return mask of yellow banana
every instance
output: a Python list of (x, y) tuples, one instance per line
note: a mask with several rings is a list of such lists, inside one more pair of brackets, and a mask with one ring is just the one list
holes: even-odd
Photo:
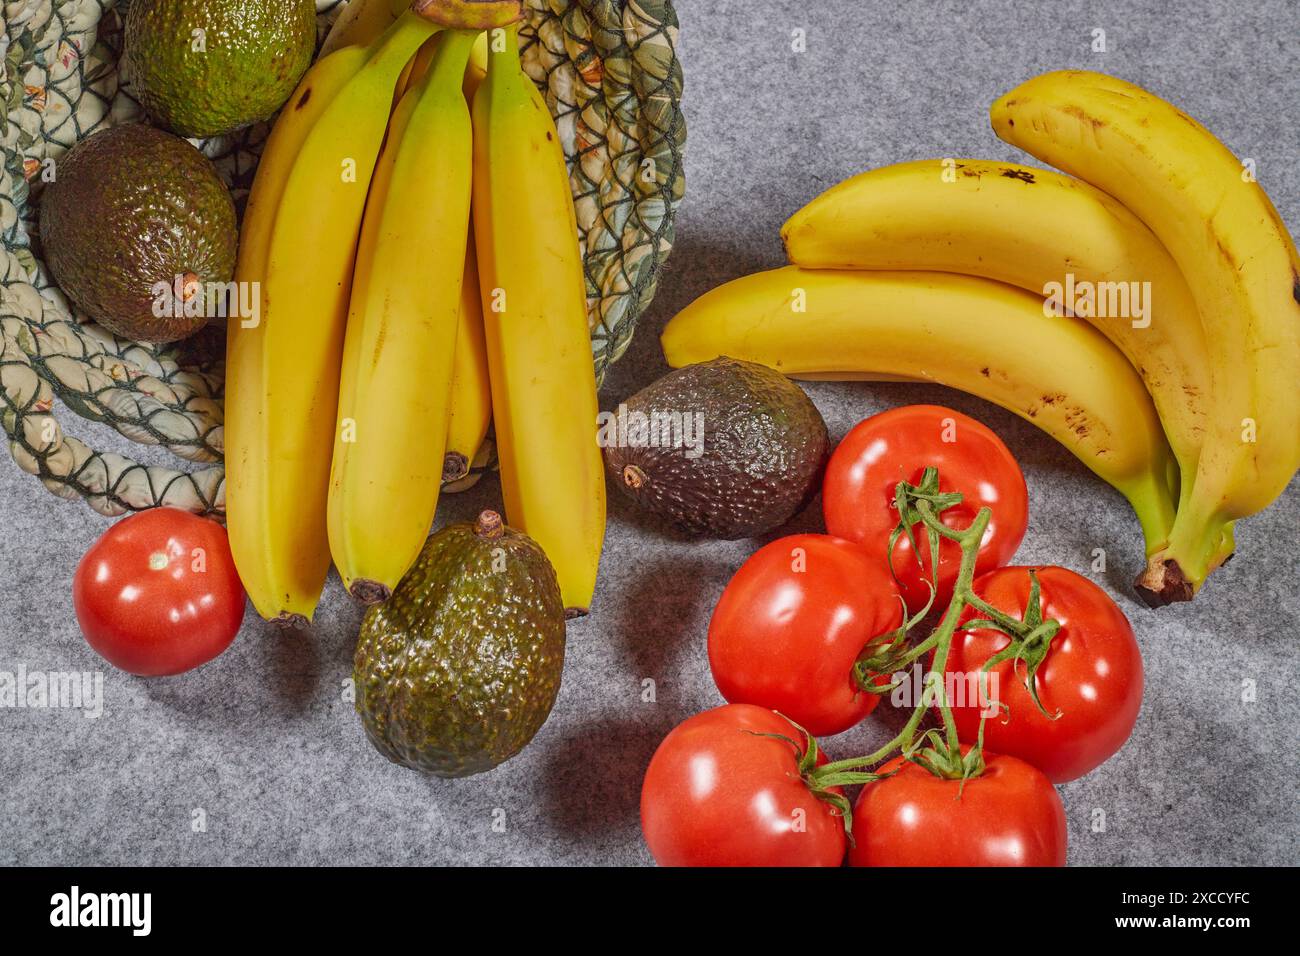
[(1115, 196), (1148, 225), (1177, 262), (1197, 303), (1210, 357), (1212, 396), (1204, 441), (1190, 497), (1181, 507), (1167, 548), (1154, 556), (1138, 587), (1152, 605), (1191, 599), (1213, 566), (1223, 524), (1264, 509), (1281, 493), (1300, 465), (1300, 404), (1295, 397), (1300, 373), (1300, 260), (1291, 236), (1254, 176), (1211, 133), (1187, 115), (1140, 87), (1100, 73), (1068, 71), (1037, 76), (1001, 97), (991, 108), (992, 127), (1001, 138)]
[(1133, 503), (1150, 551), (1164, 541), (1173, 518), (1172, 478), (1176, 468), (1143, 382), (1117, 349), (1086, 323), (1044, 316), (1042, 298), (991, 280), (934, 272), (861, 272), (787, 267), (734, 280), (706, 293), (672, 319), (663, 332), (662, 343), (669, 366), (678, 367), (725, 356), (762, 363), (791, 376), (840, 379), (908, 378), (931, 381), (967, 391), (1007, 408), (1053, 436)]
[(471, 234), (466, 255), (453, 364), (450, 409), (442, 478), (447, 483), (458, 482), (465, 477), (487, 433), (491, 417), (491, 392), (476, 258)]
[(226, 418), (227, 518), (233, 556), (249, 596), (263, 618), (299, 624), (311, 619), (330, 565), (325, 515), (339, 367), (356, 239), (371, 173), (384, 133), (393, 84), (411, 53), (436, 28), (416, 15), (405, 15), (367, 51), (347, 46), (314, 66), (278, 118), (260, 165), (246, 214), (235, 278), (242, 283), (259, 284), (259, 314), (257, 323), (229, 322), (227, 348)]
[[(443, 467), (444, 490), (459, 491), (473, 486), (475, 480), (465, 481), (485, 438), (491, 417), (491, 399), (475, 257), (472, 235), (467, 250), (465, 275), (462, 285), (462, 304), (455, 349), (450, 418)], [(466, 101), (472, 103), (473, 95), (486, 73), (487, 33), (481, 31), (475, 38), (471, 54), (464, 73), (463, 90)], [(411, 84), (418, 83), (428, 70), (436, 45), (435, 39), (423, 44), (411, 59), (398, 82), (398, 97)]]
[(520, 66), (514, 26), (493, 33), (487, 74), (473, 100), (474, 149), (473, 216), (502, 486), (508, 523), (521, 529), (541, 545), (555, 567), (566, 606), (571, 614), (585, 613), (592, 599), (605, 525), (605, 493), (602, 461), (596, 439), (598, 405), (588, 327), (583, 269), (571, 192), (559, 136), (543, 100)]
[(349, 0), (336, 19), (323, 43), (319, 54), (322, 58), (339, 49), (355, 45), (367, 47), (387, 30), (401, 13), (410, 6), (409, 0)]
[[(463, 88), (466, 99), (472, 103), (473, 96), (482, 80), (486, 76), (488, 32), (480, 32), (476, 37), (465, 72)], [(398, 98), (409, 85), (418, 82), (427, 70), (433, 55), (433, 41), (429, 41), (418, 50), (404, 70), (397, 86)]]
[(358, 245), (343, 357), (328, 504), (329, 547), (346, 589), (365, 604), (386, 600), (420, 552), (434, 519), (443, 469), (443, 458), (470, 212), (472, 133), (461, 84), (474, 33), (449, 29), (438, 36), (430, 68), (403, 97), (391, 119), (387, 139), (375, 168)]
[(1144, 378), (1181, 471), (1180, 499), (1189, 494), (1203, 438), (1209, 394), (1209, 360), (1197, 309), (1180, 271), (1156, 237), (1120, 203), (1085, 183), (1054, 172), (1003, 162), (962, 159), (906, 162), (865, 172), (829, 189), (793, 216), (781, 231), (790, 261), (802, 267), (942, 271), (995, 279), (1043, 296), (1049, 310), (1064, 305), (1095, 327), (1124, 353)]
[[(471, 234), (467, 253), (461, 316), (458, 332), (452, 390), (452, 404), (444, 466), (445, 491), (464, 490), (476, 483), (478, 473), (466, 476), (470, 468), (478, 467), (492, 414), (489, 374), (474, 240)], [(463, 93), (470, 104), (486, 74), (487, 64), (488, 33), (483, 31), (476, 38), (464, 76)]]

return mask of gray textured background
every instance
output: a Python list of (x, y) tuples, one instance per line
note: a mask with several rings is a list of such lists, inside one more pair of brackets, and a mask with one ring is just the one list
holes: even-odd
[[(439, 782), (390, 765), (371, 750), (343, 693), (359, 616), (332, 578), (312, 637), (281, 635), (250, 619), (226, 656), (184, 677), (146, 682), (103, 667), (105, 715), (94, 721), (68, 710), (0, 710), (0, 863), (648, 863), (636, 815), (641, 774), (659, 738), (683, 717), (721, 702), (709, 679), (703, 639), (712, 602), (756, 542), (686, 542), (666, 534), (615, 497), (594, 615), (571, 627), (564, 684), (555, 713), (527, 752), (490, 774), (457, 782)], [(1300, 33), (1295, 0), (1178, 4), (1118, 2), (1075, 4), (732, 0), (680, 0), (688, 125), (687, 197), (679, 217), (678, 241), (652, 310), (601, 396), (607, 408), (664, 371), (655, 333), (675, 310), (723, 280), (781, 263), (778, 227), (791, 212), (826, 186), (867, 167), (914, 158), (968, 155), (1023, 159), (989, 132), (986, 110), (993, 98), (1036, 72), (1063, 67), (1100, 68), (1147, 86), (1208, 124), (1238, 156), (1256, 158), (1260, 180), (1293, 230), (1300, 221), (1297, 179)], [(1087, 573), (1092, 548), (1105, 547), (1112, 561), (1104, 582), (1130, 616), (1146, 657), (1147, 693), (1134, 738), (1108, 765), (1063, 788), (1073, 864), (1280, 864), (1300, 861), (1297, 651), (1300, 485), (1240, 528), (1238, 556), (1192, 605), (1151, 612), (1134, 602), (1127, 587), (1142, 545), (1126, 503), (1053, 442), (1009, 413), (958, 393), (924, 386), (819, 385), (810, 389), (836, 439), (865, 415), (901, 402), (940, 401), (977, 416), (1001, 434), (1028, 472), (1032, 524), (1018, 561), (1061, 564)], [(6, 460), (0, 462), (0, 670), (84, 670), (102, 666), (77, 633), (69, 580), (79, 556), (108, 523), (82, 505), (57, 500)], [(827, 744), (836, 756), (866, 751), (886, 738), (886, 721), (878, 716)], [(464, 517), (497, 499), (494, 482), (445, 503), (443, 518)], [(126, 442), (78, 422), (73, 431), (127, 452)], [(1089, 52), (1094, 27), (1106, 29), (1108, 53)], [(790, 52), (793, 29), (807, 29), (807, 53)], [(642, 702), (643, 679), (656, 681), (657, 703)], [(1258, 683), (1255, 703), (1241, 701), (1246, 679)], [(816, 506), (794, 527), (818, 529)], [(1107, 814), (1104, 833), (1089, 826), (1097, 808)], [(190, 822), (201, 807), (207, 832), (194, 833)]]

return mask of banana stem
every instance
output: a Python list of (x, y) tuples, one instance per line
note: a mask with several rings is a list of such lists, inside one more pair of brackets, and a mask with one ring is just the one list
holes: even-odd
[(410, 6), (411, 11), (445, 28), (482, 31), (503, 27), (516, 22), (523, 17), (523, 5), (521, 0), (415, 0)]
[(453, 28), (441, 31), (435, 42), (438, 44), (432, 62), (421, 78), (415, 92), (417, 98), (427, 89), (440, 87), (459, 90), (468, 60), (479, 31)]

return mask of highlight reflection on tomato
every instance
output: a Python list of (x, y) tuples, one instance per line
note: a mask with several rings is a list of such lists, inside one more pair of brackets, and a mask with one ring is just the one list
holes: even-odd
[(157, 508), (131, 515), (115, 523), (84, 555), (74, 575), (73, 596), (76, 615), (87, 642), (112, 665), (139, 676), (175, 675), (196, 667), (220, 655), (235, 638), (245, 611), (245, 593), (235, 569), (225, 529), (219, 523), (173, 508)]
[[(984, 740), (988, 750), (1015, 756), (1035, 765), (1056, 783), (1071, 781), (1094, 769), (1118, 751), (1128, 739), (1136, 723), (1143, 692), (1143, 663), (1130, 623), (1112, 599), (1097, 585), (1073, 571), (1058, 567), (1033, 568), (1040, 584), (1042, 617), (1062, 624), (1033, 677), (1045, 714), (1039, 710), (1025, 684), (1025, 667), (1005, 660), (990, 669), (998, 678), (988, 682), (990, 702), (1005, 704), (1007, 709), (985, 721)], [(976, 579), (973, 591), (994, 607), (1019, 620), (1031, 594), (1030, 567), (1006, 567)], [(945, 668), (949, 675), (973, 674), (1010, 642), (1008, 636), (996, 630), (957, 630)], [(954, 701), (953, 713), (961, 741), (973, 744), (979, 732), (980, 702), (974, 699)], [(969, 607), (961, 619), (968, 620), (981, 616)]]
[(834, 735), (854, 726), (876, 707), (879, 696), (862, 691), (854, 681), (853, 666), (865, 644), (900, 627), (903, 610), (887, 567), (856, 543), (826, 535), (804, 534), (785, 537), (770, 543), (750, 557), (729, 582), (714, 611), (708, 631), (708, 654), (713, 677), (722, 695), (730, 702), (755, 704), (784, 714), (815, 736)]
[(1067, 832), (1065, 813), (1059, 796), (1046, 776), (1023, 760), (985, 752), (985, 772), (965, 781), (937, 777), (924, 768), (897, 756), (880, 769), (880, 773), (899, 772), (864, 786), (853, 811), (852, 829), (855, 843), (848, 855), (852, 866), (1063, 866), (1066, 860)]
[(847, 844), (843, 821), (824, 800), (818, 799), (800, 775), (795, 747), (775, 734), (802, 744), (804, 737), (789, 721), (768, 709), (745, 704), (729, 704), (695, 715), (674, 728), (659, 745), (645, 774), (641, 798), (641, 816), (644, 839), (656, 862), (664, 866), (839, 866)]

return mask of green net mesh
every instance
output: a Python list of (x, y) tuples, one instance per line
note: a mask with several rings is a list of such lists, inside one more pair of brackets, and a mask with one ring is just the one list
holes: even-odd
[[(109, 0), (12, 0), (0, 7), (0, 95), (4, 101), (4, 163), (0, 175), (0, 420), (16, 464), (63, 498), (81, 498), (106, 516), (165, 504), (201, 513), (224, 512), (222, 399), (224, 330), (212, 326), (182, 343), (156, 347), (124, 340), (77, 316), (47, 275), (34, 244), (36, 204), (48, 165), (85, 135), (101, 127), (143, 118), (117, 66), (121, 47), (120, 3)], [(679, 106), (683, 78), (675, 53), (677, 23), (671, 0), (527, 0), (528, 16), (520, 34), (525, 68), (546, 94), (567, 154), (585, 260), (593, 354), (598, 380), (627, 347), (637, 318), (654, 295), (658, 272), (673, 243), (673, 213), (683, 193), (684, 123)], [(64, 431), (56, 415), (56, 398), (79, 416), (106, 424), (133, 441), (161, 446), (193, 465), (191, 470), (139, 463), (121, 455), (98, 451)], [(241, 207), (270, 125), (259, 125), (198, 144), (216, 164)], [(344, 4), (344, 0), (316, 0), (322, 38)]]

